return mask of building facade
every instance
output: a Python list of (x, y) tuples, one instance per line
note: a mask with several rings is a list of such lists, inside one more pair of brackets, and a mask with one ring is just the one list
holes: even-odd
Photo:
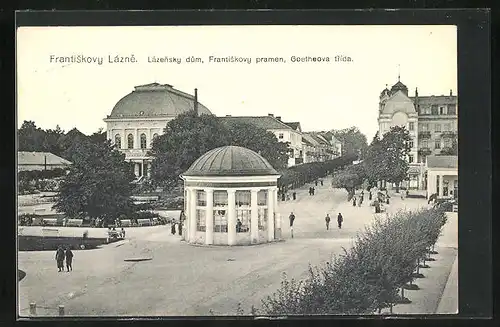
[(144, 85), (135, 86), (134, 90), (117, 102), (110, 114), (104, 120), (107, 126), (107, 138), (125, 154), (125, 159), (135, 164), (135, 175), (139, 178), (149, 175), (152, 158), (147, 153), (151, 148), (152, 140), (163, 133), (167, 123), (183, 113), (194, 110), (201, 114), (211, 114), (210, 110), (198, 102), (196, 88), (194, 96), (175, 89), (171, 85), (165, 84), (152, 83)]
[(241, 123), (250, 124), (274, 133), (279, 142), (289, 142), (289, 152), (288, 167), (303, 163), (303, 154), (302, 135), (300, 123), (283, 123), (280, 116), (275, 117), (272, 113), (267, 116), (234, 116), (228, 115), (224, 117), (219, 117), (221, 121), (228, 124), (235, 123)]
[(379, 135), (383, 136), (392, 126), (404, 126), (409, 132), (412, 139), (410, 143), (411, 149), (407, 159), (410, 165), (409, 174), (409, 188), (426, 189), (425, 168), (426, 158), (431, 155), (440, 155), (449, 153), (458, 136), (457, 131), (458, 112), (457, 97), (453, 95), (451, 89), (449, 96), (418, 96), (418, 89), (415, 89), (415, 96), (410, 97), (406, 86), (398, 78), (398, 82), (392, 86), (390, 90), (386, 87), (380, 94), (378, 123), (379, 127)]
[(428, 183), (427, 184), (427, 198), (436, 193), (438, 198), (448, 197), (458, 199), (458, 156), (431, 156), (433, 155), (427, 157), (426, 166), (426, 171)]

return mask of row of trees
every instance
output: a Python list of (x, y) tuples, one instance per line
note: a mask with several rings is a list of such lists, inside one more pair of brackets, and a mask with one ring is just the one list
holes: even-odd
[(404, 295), (404, 289), (419, 289), (413, 282), (415, 278), (426, 277), (418, 272), (419, 263), (424, 260), (432, 253), (431, 249), (436, 242), (446, 221), (445, 212), (439, 209), (427, 209), (414, 212), (400, 212), (384, 220), (379, 219), (363, 233), (358, 236), (353, 247), (342, 255), (334, 258), (332, 262), (320, 267), (310, 267), (308, 279), (301, 281), (284, 279), (279, 290), (262, 301), (262, 312), (268, 315), (276, 315), (345, 314), (353, 315), (379, 313), (384, 308), (392, 308), (395, 304), (409, 301)]
[(80, 143), (88, 141), (95, 143), (103, 143), (106, 139), (106, 134), (101, 127), (101, 129), (89, 136), (82, 133), (76, 129), (72, 129), (66, 133), (58, 126), (54, 129), (42, 129), (36, 126), (35, 122), (31, 121), (24, 121), (22, 125), (18, 130), (18, 151), (37, 152), (50, 152), (68, 160), (73, 161), (73, 155), (76, 151), (76, 149)]
[(391, 128), (389, 132), (385, 133), (381, 139), (377, 133), (369, 146), (365, 152), (363, 161), (358, 164), (350, 166), (338, 172), (333, 176), (332, 185), (339, 188), (344, 188), (349, 192), (348, 201), (354, 194), (355, 190), (363, 185), (364, 181), (368, 181), (369, 186), (375, 186), (379, 180), (396, 184), (396, 192), (399, 192), (399, 187), (400, 183), (408, 178), (408, 174), (409, 164), (407, 158), (411, 148), (410, 144), (411, 138), (408, 131), (404, 127), (396, 126)]
[(209, 115), (202, 115), (198, 116), (192, 112), (187, 112), (168, 122), (164, 133), (153, 141), (150, 153), (154, 158), (151, 169), (151, 176), (154, 185), (172, 189), (180, 184), (179, 175), (188, 169), (193, 162), (203, 154), (212, 149), (223, 146), (230, 145), (245, 147), (259, 153), (277, 170), (286, 168), (289, 155), (287, 142), (279, 142), (273, 133), (249, 124), (241, 123), (224, 124), (217, 117)]
[(363, 159), (365, 155), (368, 148), (367, 137), (359, 131), (358, 127), (352, 127), (339, 130), (333, 130), (331, 131), (337, 140), (339, 140), (342, 144), (342, 155), (355, 154), (361, 159)]

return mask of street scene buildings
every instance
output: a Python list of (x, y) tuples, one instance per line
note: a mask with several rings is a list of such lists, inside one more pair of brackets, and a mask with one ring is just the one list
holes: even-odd
[[(458, 98), (456, 94), (440, 95), (444, 90), (456, 89), (456, 65), (449, 59), (455, 56), (456, 30), (426, 27), (421, 31), (404, 27), (391, 32), (402, 41), (394, 50), (383, 48), (369, 54), (359, 43), (387, 39), (388, 31), (355, 26), (350, 30), (284, 27), (263, 29), (234, 26), (230, 29), (203, 27), (204, 46), (184, 52), (180, 42), (201, 35), (197, 28), (131, 30), (121, 33), (104, 28), (97, 34), (92, 30), (80, 30), (79, 38), (102, 41), (95, 49), (101, 49), (105, 40), (114, 39), (125, 48), (132, 42), (143, 52), (133, 52), (138, 64), (89, 66), (36, 61), (39, 55), (66, 57), (52, 51), (57, 44), (67, 44), (61, 30), (26, 31), (24, 48), (20, 45), (18, 127), (18, 315), (23, 318), (46, 317), (242, 316), (452, 314), (458, 311)], [(213, 51), (234, 45), (236, 59), (276, 55), (289, 58), (298, 39), (309, 51), (303, 58), (329, 58), (333, 60), (262, 60), (258, 63), (216, 63), (202, 58), (227, 57)], [(414, 67), (416, 50), (439, 44), (448, 55), (441, 59), (434, 55), (419, 59), (443, 69), (441, 81)], [(414, 97), (398, 75), (388, 74), (397, 59), (410, 68), (405, 83), (416, 86)], [(320, 40), (335, 37), (349, 55), (339, 54)], [(160, 55), (162, 51), (180, 60), (159, 62), (141, 59)], [(169, 42), (149, 44), (150, 32)], [(396, 83), (380, 92), (380, 85), (398, 76)], [(28, 51), (36, 40), (43, 40), (36, 52)], [(51, 78), (51, 89), (40, 82)], [(186, 61), (196, 53), (202, 59)], [(417, 87), (429, 94), (419, 96)], [(45, 33), (56, 33), (52, 40)], [(419, 37), (420, 43), (407, 41)], [(335, 57), (350, 58), (338, 62)]]

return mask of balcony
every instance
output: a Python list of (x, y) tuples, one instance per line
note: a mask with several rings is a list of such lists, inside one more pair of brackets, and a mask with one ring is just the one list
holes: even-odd
[(429, 149), (431, 148), (425, 147), (423, 147), (418, 150), (418, 154), (422, 156), (427, 156), (431, 154), (433, 152)]
[(444, 138), (453, 138), (457, 136), (457, 133), (453, 131), (446, 131), (442, 132), (441, 136)]
[(429, 131), (420, 131), (418, 135), (418, 137), (423, 139), (427, 139), (431, 137), (431, 132)]

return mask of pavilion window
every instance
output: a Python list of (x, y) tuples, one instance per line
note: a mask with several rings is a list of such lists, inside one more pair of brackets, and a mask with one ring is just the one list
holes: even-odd
[(116, 134), (115, 137), (115, 147), (119, 149), (121, 148), (121, 136), (120, 134)]
[(206, 192), (202, 190), (198, 190), (196, 193), (196, 230), (199, 231), (204, 232), (206, 229), (206, 208), (205, 210), (206, 202)]
[(268, 211), (267, 204), (268, 206), (267, 199), (267, 195), (268, 191), (266, 190), (260, 190), (258, 193), (257, 197), (258, 207), (258, 229), (264, 231), (266, 227), (267, 221)]
[(142, 149), (146, 149), (147, 145), (147, 143), (146, 134), (142, 133), (140, 136), (140, 148)]
[(204, 208), (202, 209), (197, 209), (196, 212), (196, 230), (201, 232), (205, 232), (206, 230), (206, 212)]
[(213, 213), (214, 221), (213, 225), (214, 227), (214, 232), (227, 232), (227, 226), (228, 224), (227, 217), (228, 195), (226, 191), (215, 190), (213, 193), (213, 207), (214, 215)]
[(133, 134), (128, 134), (127, 139), (128, 150), (129, 149), (133, 149), (134, 147), (134, 138)]
[(236, 213), (236, 218), (242, 222), (241, 227), (238, 232), (247, 232), (250, 230), (251, 210), (251, 191), (236, 191), (235, 197)]

